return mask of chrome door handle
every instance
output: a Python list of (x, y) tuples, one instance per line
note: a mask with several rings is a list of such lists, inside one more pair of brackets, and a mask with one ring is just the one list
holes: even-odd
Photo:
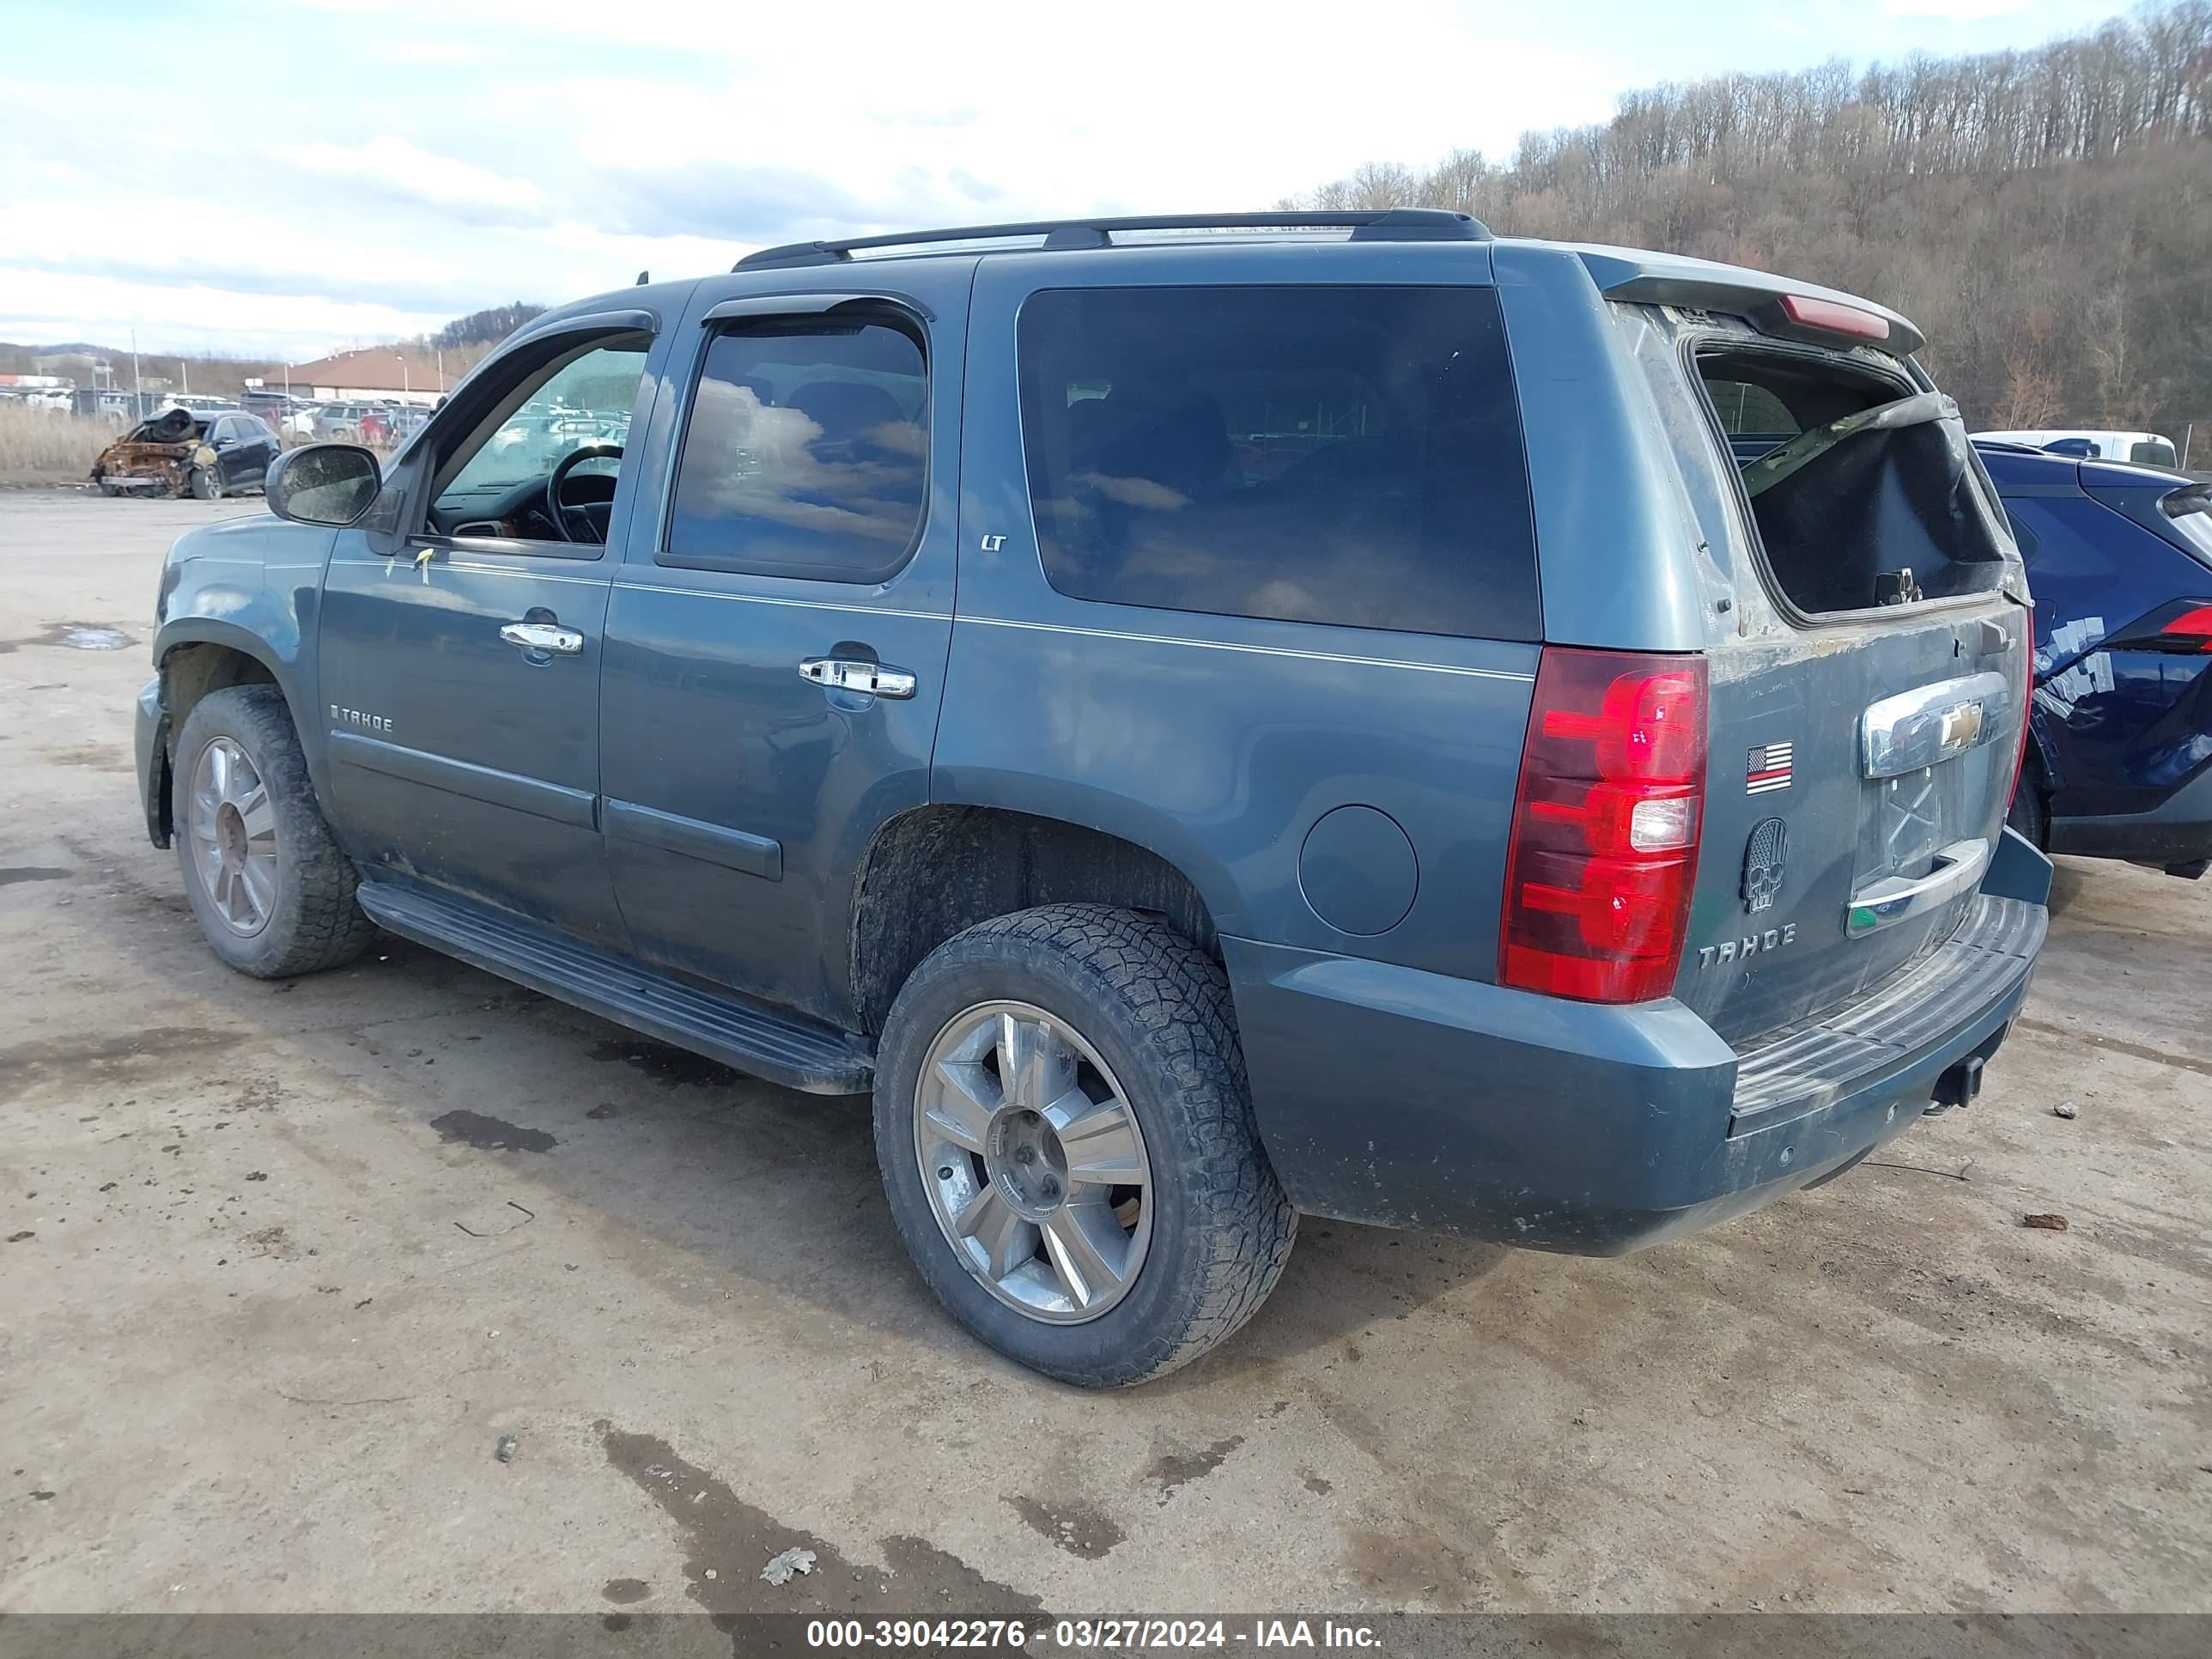
[(916, 694), (917, 678), (912, 672), (872, 661), (829, 658), (809, 658), (799, 664), (799, 676), (812, 684), (829, 689), (860, 692), (892, 699), (910, 699)]
[(1848, 937), (1860, 937), (1936, 909), (1973, 888), (1990, 860), (1989, 843), (1968, 838), (1948, 844), (1936, 853), (1931, 873), (1917, 878), (1889, 876), (1854, 894), (1845, 917)]
[(550, 623), (518, 622), (503, 624), (498, 631), (501, 641), (522, 648), (560, 655), (580, 654), (584, 645), (584, 635), (580, 631)]

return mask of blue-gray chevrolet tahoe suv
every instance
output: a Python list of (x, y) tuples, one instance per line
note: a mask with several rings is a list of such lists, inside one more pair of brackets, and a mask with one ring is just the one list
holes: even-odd
[(2030, 626), (2019, 558), (1954, 409), (1915, 364), (1912, 325), (1867, 301), (1739, 269), (1628, 251), (1497, 240), (1464, 215), (1403, 211), (1008, 225), (768, 250), (720, 277), (641, 286), (540, 316), (489, 356), (390, 463), (332, 444), (285, 457), (262, 515), (191, 531), (168, 557), (137, 744), (147, 815), (217, 954), (247, 974), (288, 976), (350, 960), (379, 927), (793, 1089), (874, 1094), (876, 1148), (892, 1214), (923, 1279), (970, 1331), (1026, 1365), (1092, 1386), (1154, 1377), (1237, 1329), (1282, 1273), (1299, 1212), (1601, 1255), (1653, 1243), (1840, 1174), (1924, 1113), (1966, 1102), (2021, 1004), (2045, 928), (2049, 865), (2003, 823), (2020, 758)]

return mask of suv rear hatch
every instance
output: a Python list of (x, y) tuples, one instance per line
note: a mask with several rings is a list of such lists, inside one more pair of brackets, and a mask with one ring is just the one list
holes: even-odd
[(2002, 827), (2019, 760), (2031, 629), (2023, 572), (2003, 517), (1955, 410), (1905, 353), (1918, 338), (1902, 319), (1827, 297), (1793, 307), (1777, 288), (1638, 297), (1633, 283), (1610, 288), (1617, 327), (1645, 373), (1710, 559), (1706, 793), (1691, 918), (1674, 994), (1739, 1048), (1857, 1000), (1951, 938), (1967, 915)]

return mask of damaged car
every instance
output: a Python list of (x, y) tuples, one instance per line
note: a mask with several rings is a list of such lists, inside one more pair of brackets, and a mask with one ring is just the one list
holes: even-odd
[(103, 495), (144, 494), (214, 501), (243, 489), (261, 487), (281, 449), (280, 442), (264, 422), (247, 414), (202, 412), (174, 406), (135, 427), (100, 453), (89, 476)]
[(760, 250), (721, 275), (629, 288), (540, 315), (501, 342), (392, 458), (328, 442), (291, 450), (270, 474), (271, 521), (191, 529), (167, 556), (135, 734), (143, 814), (215, 955), (244, 974), (279, 981), (356, 960), (384, 930), (791, 1090), (872, 1096), (884, 1205), (922, 1284), (982, 1343), (1067, 1383), (1132, 1385), (1189, 1362), (1243, 1324), (1280, 1279), (1303, 1214), (1601, 1256), (1657, 1245), (1849, 1173), (1930, 1113), (1969, 1106), (2021, 1008), (2046, 927), (2051, 862), (2006, 823), (2028, 708), (2034, 611), (1999, 499), (1905, 317), (1848, 293), (1668, 254), (1498, 239), (1466, 214), (1413, 210), (1031, 222)]

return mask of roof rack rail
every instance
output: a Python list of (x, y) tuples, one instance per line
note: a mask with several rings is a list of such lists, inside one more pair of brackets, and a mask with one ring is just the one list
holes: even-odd
[(1287, 229), (1350, 228), (1352, 240), (1492, 240), (1491, 230), (1471, 215), (1438, 209), (1398, 208), (1381, 210), (1164, 215), (1041, 221), (943, 228), (836, 240), (796, 243), (763, 249), (741, 258), (732, 270), (817, 265), (848, 262), (855, 251), (1041, 235), (1047, 251), (1110, 246), (1113, 233), (1178, 229)]

